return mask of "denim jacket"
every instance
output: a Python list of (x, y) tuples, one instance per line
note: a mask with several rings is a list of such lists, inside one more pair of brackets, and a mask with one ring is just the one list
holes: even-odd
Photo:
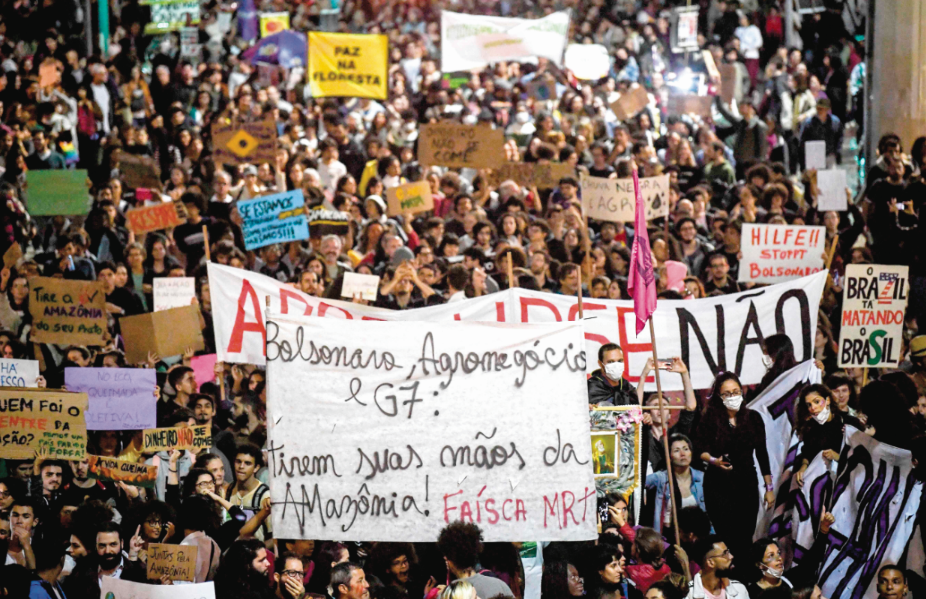
[[(663, 469), (647, 476), (645, 483), (647, 489), (656, 488), (655, 508), (653, 528), (661, 533), (666, 510), (671, 510), (670, 499), (668, 495), (671, 491), (669, 486), (667, 472)], [(691, 493), (695, 498), (700, 509), (706, 512), (703, 488), (704, 472), (690, 467), (691, 477)], [(681, 510), (681, 505), (676, 507)]]

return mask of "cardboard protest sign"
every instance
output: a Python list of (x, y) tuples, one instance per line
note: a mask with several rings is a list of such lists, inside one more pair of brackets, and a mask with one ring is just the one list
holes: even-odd
[(39, 343), (49, 343), (61, 345), (103, 345), (103, 336), (107, 329), (107, 318), (105, 310), (105, 294), (101, 283), (94, 281), (83, 281), (44, 277), (38, 277), (31, 280), (29, 309), (33, 319), (33, 326), (30, 337), (31, 341)]
[(121, 151), (116, 154), (123, 182), (129, 188), (161, 189), (161, 173), (159, 164), (152, 156), (131, 154)]
[(153, 280), (153, 289), (154, 311), (156, 312), (168, 309), (189, 306), (191, 305), (195, 296), (195, 278), (191, 277), (158, 277)]
[(182, 58), (190, 60), (195, 64), (201, 60), (201, 49), (202, 45), (199, 42), (199, 27), (183, 27), (179, 29), (180, 45), (180, 54)]
[(197, 387), (201, 387), (205, 383), (210, 382), (214, 382), (216, 378), (215, 371), (215, 365), (217, 361), (217, 354), (209, 354), (205, 355), (193, 356), (190, 367), (193, 369)]
[(61, 74), (58, 68), (58, 62), (53, 59), (46, 59), (39, 67), (39, 86), (42, 88), (55, 87), (61, 80)]
[(301, 189), (237, 202), (238, 211), (243, 220), (243, 232), (246, 250), (251, 250), (275, 243), (283, 243), (307, 239), (309, 235), (308, 223), (304, 209), (305, 201)]
[(824, 267), (825, 237), (825, 227), (813, 226), (751, 224), (747, 223), (742, 225), (741, 244), (742, 258), (739, 265), (738, 282), (775, 283), (791, 280), (820, 272)]
[(290, 29), (290, 16), (289, 12), (274, 12), (270, 13), (260, 13), (260, 34), (261, 38)]
[(39, 362), (37, 360), (15, 359), (0, 359), (0, 386), (5, 387), (26, 387), (33, 388), (37, 387), (37, 379), (40, 374)]
[(720, 75), (720, 94), (722, 101), (729, 106), (734, 100), (737, 80), (737, 74), (736, 67), (732, 64), (722, 64), (719, 69)]
[(568, 164), (558, 163), (524, 163), (504, 162), (493, 169), (489, 177), (490, 185), (496, 186), (505, 181), (510, 179), (522, 186), (541, 189), (557, 187), (561, 178), (570, 176), (575, 177), (575, 171)]
[(375, 301), (377, 298), (380, 280), (380, 276), (348, 272), (344, 274), (341, 297), (351, 299), (358, 297), (364, 300)]
[(838, 367), (897, 368), (901, 357), (904, 325), (904, 315), (909, 293), (909, 266), (897, 265), (848, 264), (846, 268), (843, 284), (843, 298), (838, 357)]
[(826, 151), (826, 141), (808, 141), (804, 143), (805, 161), (805, 170), (813, 170), (822, 171), (827, 168)]
[(677, 94), (668, 96), (667, 112), (671, 115), (676, 115), (693, 114), (705, 119), (711, 118), (711, 109), (713, 101), (713, 96), (700, 96), (689, 94)]
[(175, 227), (186, 222), (186, 218), (181, 216), (177, 202), (166, 202), (153, 206), (136, 208), (125, 213), (128, 228), (137, 235), (149, 232)]
[(320, 206), (309, 210), (306, 216), (311, 237), (318, 238), (327, 234), (344, 235), (348, 233), (350, 225), (350, 213), (324, 209)]
[(704, 49), (701, 53), (704, 64), (710, 78), (715, 81), (720, 80), (721, 75), (716, 65), (716, 63), (710, 50)]
[[(612, 179), (596, 177), (583, 177), (581, 183), (583, 207), (590, 218), (614, 222), (632, 222), (634, 218), (635, 203), (635, 193), (632, 179)], [(647, 177), (639, 180), (641, 194), (645, 203), (647, 220), (668, 216), (669, 208), (668, 196), (670, 183), (668, 174), (654, 177)]]
[(139, 430), (156, 426), (156, 406), (158, 399), (154, 394), (157, 383), (155, 370), (135, 368), (86, 368), (73, 367), (65, 369), (65, 385), (68, 391), (86, 393), (89, 400), (89, 405), (86, 415), (87, 430)]
[(13, 268), (18, 262), (23, 255), (21, 247), (18, 242), (14, 242), (6, 251), (3, 256), (3, 264), (4, 268)]
[(213, 146), (213, 159), (216, 165), (251, 163), (258, 164), (265, 162), (274, 163), (277, 143), (277, 130), (275, 121), (269, 118), (260, 121), (245, 123), (234, 122), (224, 115), (215, 120), (211, 127)]
[(178, 545), (158, 543), (152, 543), (148, 545), (147, 564), (147, 579), (161, 579), (165, 574), (170, 581), (194, 581), (198, 549), (197, 545)]
[[(337, 541), (372, 538), (388, 541), (422, 541), (433, 538), (448, 521), (477, 517), (477, 501), (486, 542), (522, 539), (578, 541), (596, 538), (595, 487), (590, 463), (589, 426), (582, 325), (574, 322), (546, 326), (498, 325), (479, 323), (366, 322), (312, 318), (272, 317), (274, 333), (267, 338), (269, 440), (274, 535), (284, 538), (307, 539), (325, 536)], [(330, 501), (339, 504), (351, 505), (337, 514), (317, 512)], [(289, 465), (314, 460), (313, 473)], [(361, 488), (371, 507), (360, 507), (357, 488)], [(505, 396), (505, 410), (498, 409), (498, 396)], [(341, 359), (318, 359), (322, 355), (343, 355)], [(529, 359), (532, 368), (516, 367)], [(317, 497), (310, 506), (302, 497)]]
[(359, 97), (383, 100), (387, 98), (388, 70), (388, 39), (387, 35), (333, 33), (314, 31), (309, 31), (308, 36), (308, 64), (307, 75), (313, 97)]
[(817, 172), (817, 186), (820, 192), (817, 204), (817, 208), (820, 212), (831, 211), (843, 211), (847, 210), (848, 204), (848, 199), (846, 194), (847, 182), (847, 171), (840, 168), (821, 170)]
[(388, 188), (385, 193), (388, 209), (386, 213), (390, 216), (400, 215), (407, 212), (412, 214), (432, 210), (434, 206), (430, 185), (426, 180)]
[(201, 19), (200, 0), (140, 0), (138, 4), (150, 6), (150, 21), (145, 25), (144, 34), (149, 35), (156, 35), (178, 30), (189, 25), (198, 25)]
[(418, 143), (418, 159), (421, 164), (431, 166), (443, 166), (451, 168), (494, 168), (506, 160), (503, 147), (505, 142), (503, 131), (483, 126), (472, 126), (446, 122), (421, 125)]
[(106, 599), (216, 599), (213, 582), (193, 584), (162, 586), (133, 582), (107, 576), (103, 576), (100, 584), (101, 592), (100, 597)]
[(157, 478), (158, 466), (142, 464), (137, 462), (101, 456), (88, 455), (89, 469), (89, 477), (103, 481), (122, 482), (131, 485), (150, 488), (154, 488)]
[[(264, 316), (268, 299), (272, 310), (280, 313), (329, 319), (439, 322), (464, 321), (520, 323), (550, 323), (578, 320), (578, 298), (516, 288), (455, 303), (408, 310), (396, 311), (306, 295), (271, 277), (210, 262), (208, 269), (213, 305), (213, 319), (218, 359), (227, 363), (265, 364), (267, 329)], [(681, 357), (688, 365), (695, 390), (710, 388), (717, 372), (734, 371), (746, 385), (757, 384), (765, 373), (760, 346), (751, 342), (756, 325), (765, 337), (782, 331), (792, 339), (798, 361), (812, 358), (817, 312), (827, 276), (826, 272), (763, 288), (761, 295), (752, 290), (738, 294), (692, 300), (661, 300), (652, 319), (663, 355)], [(585, 339), (586, 356), (595, 356), (603, 343), (618, 343), (625, 351), (625, 379), (635, 384), (647, 358), (652, 356), (652, 344), (648, 329), (636, 336), (632, 300), (585, 299), (583, 310), (595, 312), (596, 330)], [(680, 377), (662, 377), (663, 390), (682, 390)], [(655, 391), (655, 378), (649, 377), (645, 389)], [(589, 360), (588, 375), (597, 369), (597, 363)]]
[(192, 427), (162, 428), (145, 429), (143, 435), (145, 452), (151, 452), (168, 451), (172, 449), (196, 449), (212, 447), (212, 434), (210, 428), (206, 425)]
[(530, 97), (540, 101), (557, 100), (557, 91), (555, 79), (551, 75), (547, 74), (538, 76), (531, 80), (527, 85), (527, 92)]
[(70, 460), (81, 459), (85, 456), (87, 437), (84, 417), (88, 401), (86, 394), (62, 392), (58, 390), (7, 388), (0, 388), (0, 458), (13, 459), (33, 459), (38, 451), (50, 458), (58, 458)]
[(26, 172), (26, 206), (31, 216), (82, 215), (87, 214), (90, 204), (90, 197), (88, 191), (88, 175), (86, 170), (34, 170)]
[(182, 354), (186, 349), (191, 347), (195, 350), (201, 350), (205, 348), (201, 326), (199, 305), (191, 305), (156, 312), (120, 318), (120, 327), (126, 347), (126, 363), (137, 364), (147, 361), (148, 352), (153, 352), (162, 357), (172, 356)]
[(465, 14), (441, 10), (441, 72), (447, 72), (480, 69), (491, 64), (537, 57), (544, 57), (560, 67), (563, 63), (563, 57), (567, 43), (570, 18), (568, 11), (559, 11), (538, 19), (510, 18), (485, 15)]
[(636, 85), (629, 90), (621, 94), (619, 98), (610, 106), (612, 110), (620, 121), (626, 121), (631, 119), (644, 110), (649, 102), (649, 97), (645, 88), (639, 85)]

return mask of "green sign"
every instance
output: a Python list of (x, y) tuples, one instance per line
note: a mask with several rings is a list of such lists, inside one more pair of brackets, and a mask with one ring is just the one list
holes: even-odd
[(34, 170), (27, 172), (26, 187), (26, 207), (29, 213), (34, 216), (53, 215), (83, 215), (87, 213), (90, 203), (89, 191), (87, 183), (88, 175), (86, 170)]

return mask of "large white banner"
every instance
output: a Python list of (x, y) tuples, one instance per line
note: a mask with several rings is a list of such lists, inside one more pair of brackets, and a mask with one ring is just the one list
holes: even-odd
[(597, 538), (596, 490), (592, 470), (581, 323), (527, 326), (480, 323), (366, 322), (273, 316), (267, 326), (269, 461), (274, 533), (281, 538), (384, 541), (432, 541), (449, 521), (462, 520), (480, 525), (487, 541), (515, 541), (521, 539), (579, 541)]
[[(735, 371), (746, 385), (758, 383), (764, 374), (761, 345), (766, 336), (784, 332), (792, 339), (798, 361), (811, 358), (818, 308), (826, 277), (825, 272), (795, 281), (731, 295), (693, 300), (659, 300), (653, 319), (660, 357), (681, 356), (689, 367), (695, 389), (709, 388), (717, 371)], [(284, 315), (301, 315), (354, 320), (465, 321), (523, 323), (548, 323), (578, 320), (577, 298), (516, 288), (465, 301), (412, 310), (390, 311), (337, 300), (324, 300), (301, 293), (289, 285), (253, 272), (210, 263), (208, 267), (218, 361), (264, 364), (265, 325), (263, 313), (269, 296), (271, 310)], [(597, 353), (602, 344), (613, 342), (623, 347), (625, 358), (625, 378), (635, 384), (652, 349), (649, 328), (636, 336), (632, 301), (585, 299), (583, 303), (585, 319), (585, 347), (589, 373), (597, 368)], [(682, 390), (681, 378), (663, 377), (664, 390)], [(646, 389), (655, 390), (654, 377), (649, 378)]]
[(857, 367), (871, 368), (898, 367), (901, 354), (904, 319), (909, 287), (909, 267), (905, 265), (887, 265), (849, 264), (846, 268), (843, 284), (843, 298), (838, 356), (839, 367)]
[[(787, 539), (791, 537), (793, 498), (791, 490), (793, 474), (801, 444), (793, 429), (795, 418), (795, 403), (802, 388), (807, 385), (822, 382), (822, 373), (816, 366), (813, 360), (807, 360), (782, 374), (747, 406), (759, 414), (764, 423), (772, 480), (776, 495), (775, 509), (771, 511), (760, 508), (754, 539), (770, 536), (777, 539)], [(790, 557), (790, 547), (786, 544), (783, 549)], [(761, 483), (760, 503), (765, 483)], [(757, 472), (759, 467), (756, 461)]]
[(565, 11), (556, 12), (540, 19), (527, 19), (463, 14), (442, 10), (441, 15), (441, 72), (465, 71), (482, 68), (493, 63), (539, 57), (545, 57), (558, 66), (562, 66), (569, 26), (569, 13)]
[(837, 519), (830, 532), (830, 543), (819, 581), (824, 596), (834, 599), (877, 599), (877, 572), (884, 564), (897, 564), (903, 555), (916, 525), (922, 492), (922, 482), (917, 481), (912, 472), (912, 456), (910, 452), (880, 442), (851, 426), (847, 426), (845, 446), (840, 457), (840, 473), (836, 480), (832, 513)]
[(824, 268), (825, 236), (825, 227), (820, 226), (752, 224), (747, 223), (742, 226), (741, 241), (742, 258), (738, 269), (738, 281), (754, 283), (778, 283), (788, 281), (820, 272)]

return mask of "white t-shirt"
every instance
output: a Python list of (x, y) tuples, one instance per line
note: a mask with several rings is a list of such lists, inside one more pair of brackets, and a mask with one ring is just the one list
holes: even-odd
[(93, 94), (93, 98), (100, 107), (103, 117), (103, 132), (108, 135), (110, 132), (110, 123), (111, 119), (110, 108), (110, 94), (108, 89), (105, 84), (101, 85), (91, 84), (90, 88)]

